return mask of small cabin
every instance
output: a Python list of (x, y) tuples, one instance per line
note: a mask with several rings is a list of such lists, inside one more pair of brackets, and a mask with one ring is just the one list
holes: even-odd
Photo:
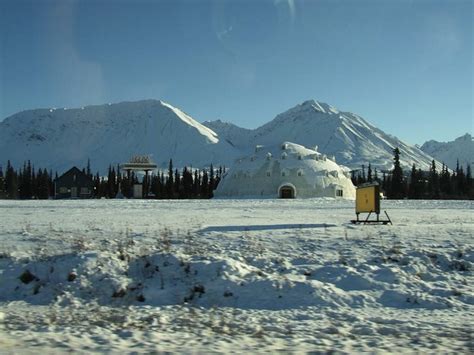
[(55, 180), (55, 199), (80, 198), (91, 198), (93, 195), (93, 188), (94, 186), (92, 178), (80, 170), (76, 167), (73, 167)]

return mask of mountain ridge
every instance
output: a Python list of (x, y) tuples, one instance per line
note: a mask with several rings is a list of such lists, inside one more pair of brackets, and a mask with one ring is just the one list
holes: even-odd
[[(393, 135), (387, 134), (358, 115), (350, 112), (341, 111), (329, 104), (313, 100), (307, 100), (279, 114), (272, 120), (253, 130), (247, 130), (248, 137), (243, 137), (251, 146), (260, 145), (271, 145), (283, 141), (288, 141), (310, 147), (318, 146), (319, 150), (326, 154), (335, 156), (338, 162), (353, 168), (358, 168), (369, 163), (383, 170), (390, 170), (392, 166), (393, 149), (398, 146), (401, 151), (401, 161), (405, 168), (409, 168), (414, 162), (418, 167), (428, 170), (433, 158), (423, 152), (417, 147), (405, 143)], [(211, 123), (205, 122), (205, 124), (218, 131), (219, 135), (228, 136), (224, 129), (226, 125), (221, 124), (217, 127)], [(233, 132), (237, 131), (238, 126), (230, 124)]]
[[(220, 160), (225, 159), (225, 153), (229, 148), (220, 143), (215, 132), (196, 121), (182, 111), (168, 104), (158, 100), (146, 100), (135, 102), (123, 102), (115, 104), (93, 105), (75, 109), (44, 109), (23, 111), (9, 117), (0, 124), (0, 152), (8, 151), (8, 154), (1, 154), (4, 161), (8, 159), (18, 166), (28, 158), (38, 166), (62, 170), (66, 169), (71, 165), (84, 165), (88, 158), (99, 170), (104, 171), (109, 163), (116, 164), (125, 162), (133, 155), (152, 154), (161, 166), (166, 166), (171, 156), (176, 156), (178, 165), (189, 165), (193, 163), (206, 165), (211, 163), (213, 159)], [(192, 151), (198, 146), (204, 149), (203, 154), (192, 156)], [(208, 149), (213, 145), (219, 145), (221, 149)], [(166, 158), (160, 156), (162, 151), (167, 151)], [(207, 161), (202, 159), (205, 154), (209, 157)], [(185, 156), (190, 152), (189, 159)], [(182, 144), (177, 143), (181, 140)]]
[(465, 169), (467, 164), (471, 164), (471, 170), (474, 166), (474, 141), (472, 136), (468, 133), (467, 133), (451, 141), (445, 142), (441, 142), (434, 140), (429, 140), (422, 145), (420, 149), (431, 155), (440, 161), (444, 162), (450, 169), (456, 169), (457, 163)]
[(314, 100), (307, 100), (279, 114), (272, 120), (254, 129), (248, 129), (220, 120), (200, 123), (182, 110), (161, 100), (148, 99), (137, 101), (126, 101), (114, 104), (94, 105), (71, 109), (43, 109), (25, 110), (10, 116), (0, 123), (0, 163), (9, 159), (16, 167), (29, 159), (37, 166), (66, 171), (71, 165), (83, 166), (90, 158), (93, 168), (104, 172), (109, 164), (125, 163), (132, 155), (151, 154), (156, 163), (162, 168), (166, 168), (170, 157), (177, 167), (187, 166), (204, 167), (212, 164), (229, 166), (236, 159), (253, 151), (256, 145), (272, 145), (287, 141), (313, 148), (317, 145), (322, 153), (336, 157), (338, 162), (354, 169), (369, 163), (381, 170), (391, 169), (394, 146), (400, 147), (402, 164), (407, 168), (413, 163), (424, 169), (428, 168), (432, 158), (418, 148), (407, 144), (397, 138), (386, 133), (356, 114), (341, 111), (331, 105)]

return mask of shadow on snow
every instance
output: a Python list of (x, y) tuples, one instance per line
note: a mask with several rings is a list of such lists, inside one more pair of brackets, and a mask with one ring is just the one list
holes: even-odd
[(201, 229), (198, 233), (216, 232), (249, 231), (277, 230), (292, 229), (308, 229), (319, 228), (336, 227), (336, 224), (273, 224), (269, 225), (233, 225), (221, 226), (211, 226)]

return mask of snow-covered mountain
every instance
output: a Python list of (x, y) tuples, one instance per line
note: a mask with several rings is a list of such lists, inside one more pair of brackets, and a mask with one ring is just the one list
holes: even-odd
[[(205, 122), (204, 124), (216, 131), (219, 135), (231, 141), (234, 146), (241, 147), (248, 145), (252, 147), (256, 145), (274, 145), (284, 141), (288, 141), (310, 147), (318, 146), (319, 151), (330, 156), (335, 156), (337, 162), (355, 169), (360, 168), (362, 164), (366, 165), (370, 162), (374, 166), (380, 169), (392, 169), (393, 149), (399, 147), (401, 154), (401, 163), (407, 169), (414, 163), (422, 169), (428, 169), (433, 158), (416, 147), (405, 143), (397, 138), (386, 133), (369, 123), (359, 116), (349, 112), (342, 112), (330, 105), (312, 100), (308, 100), (278, 115), (270, 122), (254, 130), (240, 130), (235, 125), (218, 122)], [(240, 144), (238, 140), (243, 140), (246, 144)]]
[(467, 133), (464, 135), (457, 138), (453, 141), (447, 142), (440, 142), (432, 140), (426, 142), (421, 146), (421, 150), (438, 160), (443, 162), (450, 168), (455, 170), (457, 163), (458, 159), (460, 164), (465, 169), (468, 163), (474, 169), (474, 142), (473, 137)]
[(229, 143), (220, 141), (216, 133), (196, 121), (178, 109), (164, 102), (155, 100), (146, 100), (135, 102), (125, 102), (117, 104), (90, 106), (78, 109), (40, 109), (21, 112), (9, 117), (0, 123), (0, 161), (5, 163), (8, 158), (16, 166), (20, 166), (28, 158), (37, 166), (46, 167), (63, 171), (74, 165), (85, 166), (89, 157), (93, 168), (104, 172), (108, 165), (127, 162), (131, 156), (149, 154), (156, 163), (162, 167), (166, 166), (172, 157), (176, 166), (207, 166), (212, 162), (225, 161), (230, 156), (235, 156), (234, 149)]
[(206, 121), (202, 124), (209, 128), (216, 133), (219, 137), (227, 142), (232, 146), (236, 148), (244, 151), (248, 150), (251, 145), (250, 139), (253, 135), (254, 131), (250, 129), (242, 128), (234, 124), (228, 122), (224, 122), (220, 120), (213, 121)]
[(160, 167), (166, 167), (171, 157), (176, 167), (188, 166), (203, 167), (212, 164), (229, 166), (236, 159), (253, 151), (256, 145), (273, 145), (287, 141), (313, 148), (317, 145), (319, 151), (329, 156), (335, 156), (338, 163), (354, 168), (370, 163), (380, 169), (391, 169), (393, 147), (400, 147), (402, 164), (408, 167), (413, 163), (426, 170), (432, 158), (421, 150), (385, 133), (355, 114), (340, 111), (329, 105), (312, 100), (304, 102), (279, 115), (268, 123), (256, 129), (244, 129), (230, 123), (214, 121), (201, 124), (177, 108), (158, 100), (136, 101), (85, 107), (77, 109), (40, 109), (24, 111), (13, 115), (0, 122), (0, 164), (4, 164), (9, 159), (15, 167), (21, 166), (25, 160), (30, 160), (38, 167), (50, 168), (61, 172), (74, 165), (85, 166), (89, 157), (93, 170), (105, 171), (108, 165), (126, 162), (131, 156), (149, 154)]

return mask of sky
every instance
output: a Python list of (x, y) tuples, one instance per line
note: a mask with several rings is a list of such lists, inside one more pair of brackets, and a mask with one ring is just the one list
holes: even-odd
[(0, 120), (22, 110), (52, 107), (79, 107), (87, 105), (146, 99), (161, 99), (181, 109), (199, 121), (220, 119), (247, 128), (255, 128), (271, 120), (278, 114), (308, 99), (329, 103), (341, 110), (356, 113), (381, 129), (411, 144), (421, 144), (427, 140), (449, 141), (461, 135), (474, 132), (473, 94), (473, 0), (200, 0), (0, 0)]

